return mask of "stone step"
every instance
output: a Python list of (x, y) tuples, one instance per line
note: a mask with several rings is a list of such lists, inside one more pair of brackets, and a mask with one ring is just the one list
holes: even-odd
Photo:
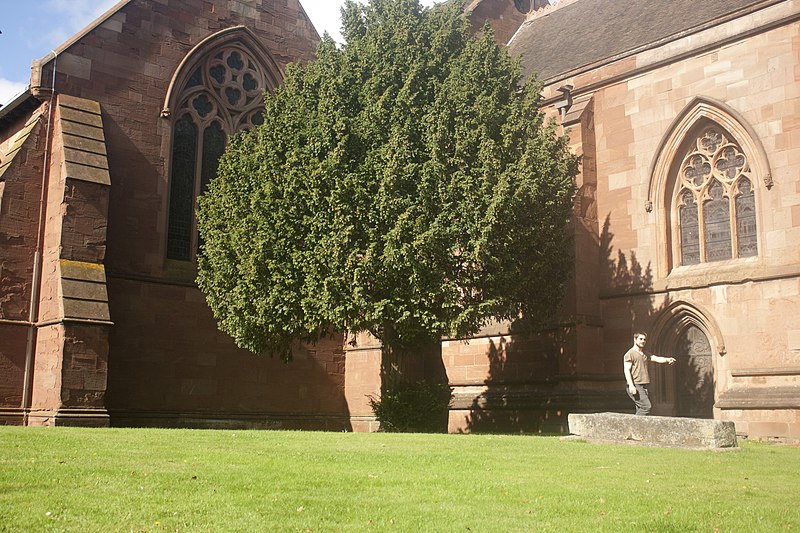
[(703, 449), (737, 448), (735, 425), (732, 421), (658, 416), (640, 416), (616, 413), (574, 414), (568, 414), (569, 432), (580, 439), (594, 441), (634, 443), (643, 445)]

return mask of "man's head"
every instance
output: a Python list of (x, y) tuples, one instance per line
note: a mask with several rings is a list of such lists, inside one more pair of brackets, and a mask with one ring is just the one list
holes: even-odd
[(640, 331), (635, 332), (633, 337), (634, 345), (641, 349), (643, 348), (646, 343), (647, 339), (647, 333)]

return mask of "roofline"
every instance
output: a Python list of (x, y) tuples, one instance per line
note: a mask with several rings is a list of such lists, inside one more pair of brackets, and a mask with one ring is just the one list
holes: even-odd
[(301, 13), (305, 17), (309, 24), (317, 35), (317, 42), (321, 41), (322, 36), (319, 33), (319, 31), (311, 20), (306, 11), (303, 5), (303, 0), (299, 0), (298, 3)]
[[(661, 46), (688, 36), (751, 14), (778, 4), (786, 2), (786, 0), (762, 0), (761, 2), (750, 5), (730, 13), (722, 18), (704, 23), (665, 37), (659, 40), (650, 42), (605, 58), (558, 73), (546, 79), (539, 80), (544, 86), (552, 85), (600, 67)], [(537, 17), (525, 21), (516, 32), (515, 37), (523, 26), (533, 23), (541, 18)], [(562, 7), (568, 7), (579, 0), (573, 0)], [(552, 11), (543, 13), (543, 17), (549, 15)], [(724, 39), (724, 41), (737, 40), (738, 39)]]
[(30, 86), (29, 86), (16, 96), (8, 103), (0, 107), (0, 124), (5, 117), (13, 112), (30, 98), (33, 98), (32, 94), (30, 90)]
[(133, 0), (121, 0), (66, 41), (48, 54), (41, 58), (32, 62), (31, 71), (31, 76), (29, 88), (35, 90), (41, 87), (42, 69), (59, 55), (64, 52), (81, 39), (87, 34), (101, 25), (114, 15), (123, 7)]
[[(711, 43), (686, 51), (675, 56), (637, 67), (625, 72), (574, 89), (571, 93), (573, 97), (590, 93), (608, 85), (612, 85), (628, 78), (663, 67), (668, 64), (704, 53), (743, 39), (800, 21), (800, 12), (790, 15), (715, 42)], [(551, 86), (569, 79), (574, 76), (582, 74), (585, 70), (579, 72), (578, 68), (563, 75), (557, 75), (541, 82), (544, 87)], [(542, 106), (552, 105), (564, 97), (559, 95), (541, 101)], [(616, 61), (620, 57), (615, 57), (610, 60), (596, 65), (595, 68)]]

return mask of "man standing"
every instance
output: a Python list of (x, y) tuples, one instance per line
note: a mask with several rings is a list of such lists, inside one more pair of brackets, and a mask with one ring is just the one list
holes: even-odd
[(650, 414), (651, 404), (647, 387), (650, 381), (648, 366), (648, 362), (674, 364), (676, 359), (672, 357), (663, 357), (654, 355), (648, 356), (643, 351), (647, 338), (645, 333), (638, 331), (634, 335), (634, 345), (624, 354), (624, 373), (627, 385), (627, 393), (634, 402), (636, 407), (635, 415), (646, 415)]

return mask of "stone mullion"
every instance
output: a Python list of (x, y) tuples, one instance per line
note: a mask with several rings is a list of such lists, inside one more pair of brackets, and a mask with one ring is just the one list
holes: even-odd
[(738, 232), (738, 215), (736, 207), (736, 194), (733, 194), (737, 187), (732, 185), (728, 192), (729, 214), (729, 218), (731, 241), (731, 255), (732, 259), (739, 259)]
[(707, 261), (706, 254), (706, 247), (705, 243), (706, 239), (705, 222), (705, 211), (704, 206), (705, 202), (704, 198), (707, 191), (705, 186), (698, 195), (696, 192), (698, 218), (698, 232), (699, 246), (700, 262), (702, 263)]

